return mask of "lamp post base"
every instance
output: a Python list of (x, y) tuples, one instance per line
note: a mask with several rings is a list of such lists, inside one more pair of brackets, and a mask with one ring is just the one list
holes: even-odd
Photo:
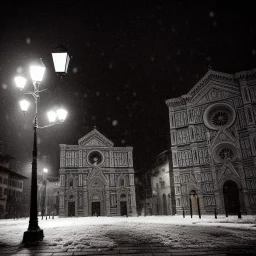
[(23, 239), (22, 243), (26, 244), (33, 243), (43, 240), (44, 235), (43, 230), (39, 228), (40, 229), (34, 230), (28, 230), (24, 232)]

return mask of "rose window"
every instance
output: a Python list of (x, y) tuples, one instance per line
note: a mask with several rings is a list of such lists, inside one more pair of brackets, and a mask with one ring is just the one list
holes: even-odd
[(236, 115), (235, 116), (235, 111), (231, 105), (224, 103), (216, 103), (207, 107), (204, 113), (203, 118), (205, 125), (209, 128), (215, 130), (217, 130), (221, 128), (227, 128), (231, 126), (234, 123)]
[(220, 112), (217, 112), (213, 115), (212, 119), (212, 123), (217, 126), (223, 126), (227, 124), (228, 122), (228, 113), (227, 113), (223, 111), (218, 111)]
[(219, 153), (219, 157), (224, 160), (225, 159), (232, 159), (234, 155), (234, 152), (229, 148), (224, 148), (220, 150)]
[(237, 153), (235, 145), (232, 144), (227, 142), (224, 142), (219, 144), (214, 148), (213, 152), (213, 156), (216, 162), (218, 163), (222, 163), (226, 161), (227, 160), (234, 161), (237, 155)]
[(102, 164), (104, 159), (102, 153), (98, 151), (93, 151), (91, 152), (90, 152), (88, 156), (88, 160), (89, 164), (93, 166), (97, 166)]

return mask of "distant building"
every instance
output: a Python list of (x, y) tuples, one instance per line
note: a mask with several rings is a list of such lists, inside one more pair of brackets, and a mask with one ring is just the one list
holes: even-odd
[(136, 191), (137, 199), (137, 205), (140, 205), (139, 214), (150, 215), (171, 215), (175, 214), (175, 209), (174, 192), (172, 182), (171, 184), (172, 171), (170, 168), (171, 163), (170, 160), (170, 151), (164, 151), (153, 159), (148, 165), (147, 167), (143, 169), (136, 172), (136, 185), (137, 193)]
[(213, 214), (215, 209), (220, 213), (236, 214), (240, 211), (248, 214), (256, 213), (256, 69), (245, 71), (234, 74), (229, 74), (209, 70), (186, 95), (166, 101), (169, 111), (170, 131), (176, 206), (178, 214), (182, 214), (183, 208), (187, 213), (198, 214)]
[(0, 154), (0, 218), (10, 218), (19, 217), (23, 216), (23, 210), (22, 206), (23, 198), (23, 181), (28, 178), (20, 174), (9, 169), (9, 161), (13, 158), (7, 155)]
[(136, 206), (133, 163), (132, 147), (114, 147), (114, 144), (103, 135), (95, 128), (85, 136), (78, 140), (78, 145), (70, 145), (60, 144), (60, 178), (59, 201), (59, 216), (118, 216), (123, 215), (132, 216), (136, 215)]
[(39, 214), (45, 216), (45, 215), (50, 216), (55, 215), (53, 216), (59, 215), (59, 187), (60, 189), (59, 182), (59, 177), (54, 177), (47, 175), (46, 174), (43, 178), (41, 174), (39, 177), (38, 188), (38, 206)]

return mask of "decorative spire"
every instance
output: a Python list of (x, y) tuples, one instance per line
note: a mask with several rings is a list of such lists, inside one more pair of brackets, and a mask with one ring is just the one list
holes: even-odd
[(208, 66), (208, 70), (212, 70), (211, 61), (211, 59), (209, 55), (207, 58)]
[(95, 124), (94, 126), (93, 126), (95, 130), (97, 129)]

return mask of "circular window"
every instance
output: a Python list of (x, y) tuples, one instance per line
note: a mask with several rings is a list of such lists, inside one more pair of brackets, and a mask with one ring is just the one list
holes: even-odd
[(214, 157), (216, 162), (223, 162), (227, 160), (234, 160), (236, 156), (236, 149), (234, 145), (227, 143), (217, 145), (214, 149)]
[(88, 156), (88, 161), (90, 165), (97, 166), (102, 164), (104, 159), (103, 158), (103, 154), (102, 156), (101, 152), (97, 151), (93, 151), (89, 153)]
[(234, 155), (234, 151), (233, 153), (232, 149), (228, 148), (224, 147), (226, 148), (222, 148), (219, 152), (219, 157), (224, 160), (225, 159), (232, 159)]
[(235, 119), (235, 111), (229, 104), (223, 103), (219, 103), (210, 106), (205, 110), (203, 118), (205, 124), (208, 128), (216, 130), (221, 128), (225, 128), (229, 127), (234, 123)]

